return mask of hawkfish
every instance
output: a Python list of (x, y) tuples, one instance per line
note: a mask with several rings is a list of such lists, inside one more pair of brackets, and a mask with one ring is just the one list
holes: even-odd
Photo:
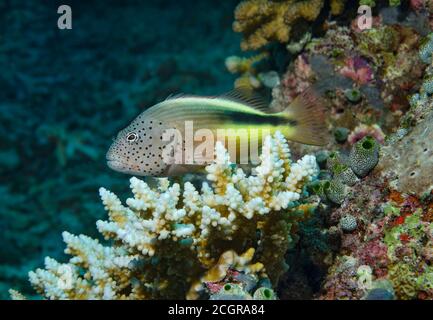
[[(304, 91), (282, 111), (272, 112), (264, 100), (243, 89), (236, 89), (223, 95), (211, 97), (180, 95), (170, 97), (144, 111), (125, 128), (118, 133), (107, 153), (106, 157), (108, 166), (115, 171), (133, 175), (160, 177), (176, 176), (201, 171), (214, 157), (208, 157), (189, 159), (183, 153), (180, 161), (173, 161), (175, 151), (186, 151), (189, 142), (185, 139), (188, 134), (186, 124), (191, 124), (188, 128), (193, 128), (194, 133), (204, 129), (207, 134), (202, 136), (211, 139), (212, 143), (219, 141), (226, 145), (230, 135), (237, 135), (237, 142), (244, 138), (251, 142), (254, 138), (262, 142), (266, 134), (272, 134), (279, 130), (288, 140), (310, 145), (325, 145), (327, 141), (325, 121), (325, 109), (321, 98), (311, 88)], [(226, 139), (213, 139), (219, 136), (219, 129), (226, 133)], [(180, 133), (167, 140), (167, 134), (171, 130)], [(194, 140), (188, 147), (197, 147), (198, 141)], [(171, 155), (171, 161), (167, 161), (167, 154)]]

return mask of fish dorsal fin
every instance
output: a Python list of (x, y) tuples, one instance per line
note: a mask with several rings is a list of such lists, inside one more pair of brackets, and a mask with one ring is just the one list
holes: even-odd
[(177, 93), (175, 94), (171, 94), (164, 100), (170, 100), (180, 98), (189, 97), (193, 95), (189, 95), (182, 93)]
[(269, 108), (269, 104), (261, 95), (246, 87), (240, 87), (232, 90), (217, 97), (217, 98), (229, 100), (245, 104), (255, 109), (266, 113), (270, 112)]

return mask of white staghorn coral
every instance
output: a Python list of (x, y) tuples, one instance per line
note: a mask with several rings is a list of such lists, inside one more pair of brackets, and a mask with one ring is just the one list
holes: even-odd
[(274, 284), (285, 269), (284, 255), (291, 241), (290, 233), (292, 224), (306, 217), (315, 204), (300, 204), (305, 184), (313, 179), (319, 172), (314, 156), (306, 156), (294, 164), (290, 159), (290, 151), (286, 141), (279, 132), (274, 137), (268, 136), (264, 143), (260, 166), (255, 168), (255, 175), (248, 176), (240, 169), (235, 168), (229, 159), (228, 154), (221, 144), (216, 145), (216, 160), (206, 168), (210, 184), (204, 182), (200, 193), (189, 181), (181, 187), (178, 183), (170, 185), (167, 179), (159, 179), (159, 187), (153, 190), (144, 182), (134, 177), (130, 179), (133, 198), (127, 199), (125, 207), (115, 194), (103, 188), (100, 189), (100, 195), (109, 217), (108, 221), (97, 221), (97, 227), (107, 240), (113, 240), (112, 245), (106, 246), (84, 235), (76, 236), (63, 232), (63, 238), (67, 246), (65, 252), (73, 256), (65, 265), (46, 257), (45, 268), (30, 272), (30, 281), (39, 293), (50, 299), (136, 299), (159, 298), (198, 298), (203, 282), (222, 278), (229, 267), (248, 273), (270, 277)]

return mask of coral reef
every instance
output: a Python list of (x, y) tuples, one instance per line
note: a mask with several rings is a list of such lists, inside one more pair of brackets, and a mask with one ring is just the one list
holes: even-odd
[(324, 188), (326, 197), (332, 202), (336, 204), (341, 204), (344, 200), (347, 194), (347, 189), (345, 185), (339, 180), (337, 179), (333, 179), (333, 180), (325, 182)]
[(375, 168), (379, 160), (379, 144), (373, 137), (367, 136), (361, 140), (354, 144), (348, 156), (343, 156), (338, 152), (332, 152), (326, 159), (328, 170), (326, 179), (317, 181), (310, 185), (312, 192), (318, 195), (324, 201), (328, 200), (337, 205), (341, 205), (345, 199), (351, 187), (358, 183), (360, 178), (367, 176), (369, 172)]
[[(320, 299), (432, 299), (432, 270), (430, 266), (432, 257), (431, 252), (433, 200), (431, 189), (424, 190), (424, 186), (415, 184), (409, 185), (423, 187), (419, 189), (409, 189), (408, 185), (396, 183), (389, 171), (394, 170), (395, 162), (404, 161), (404, 155), (400, 153), (401, 161), (393, 157), (396, 144), (404, 139), (398, 140), (399, 135), (389, 140), (390, 145), (383, 148), (379, 162), (374, 171), (361, 181), (355, 184), (340, 208), (331, 212), (330, 225), (339, 224), (349, 216), (351, 221), (357, 221), (357, 228), (350, 228), (349, 232), (339, 233), (340, 245), (339, 255), (329, 270)], [(421, 128), (426, 132), (425, 123), (422, 119), (412, 130), (421, 135), (417, 130)], [(353, 275), (359, 275), (361, 265), (363, 278), (362, 284)], [(428, 161), (427, 157), (421, 154), (417, 158), (419, 162)], [(410, 176), (402, 173), (400, 177), (404, 183)], [(420, 183), (432, 180), (420, 178)], [(412, 144), (416, 145), (418, 141), (412, 140)], [(364, 283), (371, 283), (367, 287)], [(365, 276), (369, 277), (366, 281)]]
[(230, 73), (235, 74), (241, 75), (235, 80), (234, 87), (237, 88), (257, 89), (263, 86), (271, 88), (275, 87), (279, 82), (279, 78), (278, 74), (274, 71), (260, 72), (260, 64), (264, 62), (268, 57), (268, 53), (263, 53), (247, 58), (246, 57), (232, 56), (226, 58), (225, 63), (226, 67)]
[[(291, 35), (294, 22), (299, 19), (303, 19), (307, 21), (314, 21), (319, 14), (324, 4), (324, 0), (307, 0), (299, 1), (289, 0), (281, 1), (259, 0), (247, 0), (240, 3), (236, 9), (235, 14), (235, 21), (232, 27), (234, 31), (243, 33), (244, 39), (240, 45), (243, 50), (257, 49), (262, 47), (270, 42), (275, 41), (286, 43), (289, 41)], [(339, 11), (338, 5), (334, 5), (335, 12)]]
[[(257, 50), (273, 42), (288, 44), (292, 39), (297, 27), (302, 23), (312, 25), (315, 23), (324, 8), (329, 11), (330, 16), (337, 16), (342, 15), (345, 11), (350, 12), (356, 11), (352, 6), (346, 6), (347, 0), (332, 0), (328, 1), (320, 0), (284, 0), (280, 1), (274, 0), (243, 0), (237, 7), (235, 11), (235, 21), (233, 24), (233, 31), (243, 33), (243, 39), (240, 46), (244, 50)], [(359, 5), (367, 5), (371, 7), (376, 7), (375, 0), (361, 0)], [(389, 0), (389, 6), (396, 7), (400, 5), (400, 0)], [(297, 46), (292, 41), (290, 47)], [(297, 50), (288, 50), (295, 53)], [(300, 29), (307, 33), (302, 27)]]
[[(423, 43), (420, 36), (416, 36), (417, 45), (406, 43), (400, 50), (392, 28), (402, 28), (402, 24), (390, 26), (383, 26), (363, 33), (364, 42), (356, 43), (333, 56), (327, 55), (332, 64), (338, 60), (344, 75), (354, 82), (352, 88), (360, 89), (362, 97), (354, 99), (353, 92), (342, 94), (338, 91), (330, 96), (330, 105), (334, 108), (351, 108), (357, 119), (363, 119), (363, 110), (366, 96), (363, 87), (365, 83), (376, 82), (378, 77), (382, 79), (380, 88), (384, 103), (378, 110), (383, 114), (378, 117), (370, 115), (370, 120), (363, 123), (358, 120), (347, 122), (347, 117), (338, 112), (331, 114), (331, 121), (342, 117), (346, 124), (336, 121), (331, 127), (336, 127), (334, 151), (324, 158), (329, 172), (320, 173), (328, 179), (341, 179), (339, 174), (351, 167), (360, 179), (354, 181), (349, 179), (351, 187), (346, 190), (344, 199), (332, 195), (337, 206), (326, 207), (325, 202), (318, 207), (330, 216), (325, 223), (330, 240), (335, 244), (335, 255), (329, 267), (317, 299), (361, 299), (372, 300), (415, 299), (432, 299), (431, 247), (432, 213), (431, 146), (432, 100), (429, 92), (432, 60), (429, 51), (429, 35)], [(361, 69), (339, 57), (358, 50), (361, 57), (366, 57), (369, 67), (361, 62)], [(363, 166), (355, 154), (366, 155), (368, 149), (373, 152), (371, 166)], [(325, 37), (345, 37), (351, 32), (343, 29), (328, 32)], [(390, 104), (400, 93), (391, 93), (398, 87), (406, 94), (405, 100), (399, 99)], [(276, 92), (279, 99), (282, 92), (290, 96), (292, 88), (279, 87)], [(311, 45), (323, 53), (323, 38)], [(410, 75), (402, 64), (404, 58), (414, 70)], [(342, 195), (341, 185), (334, 183), (332, 190), (338, 190), (337, 195)], [(312, 190), (320, 195), (321, 183), (316, 183)], [(309, 65), (314, 66), (313, 57), (304, 56)], [(353, 132), (346, 138), (347, 131), (340, 128), (349, 128)], [(345, 98), (356, 105), (357, 109), (346, 103)], [(320, 73), (312, 67), (315, 79)], [(371, 41), (375, 32), (380, 40)], [(412, 30), (405, 28), (399, 37)], [(390, 113), (396, 118), (388, 123)], [(386, 48), (375, 50), (375, 44)], [(368, 67), (376, 75), (371, 78)], [(400, 60), (399, 64), (394, 64), (393, 58)], [(374, 142), (366, 147), (362, 142)], [(299, 153), (308, 149), (302, 146)], [(343, 82), (339, 80), (335, 82), (340, 86)], [(360, 35), (353, 34), (355, 41)], [(408, 105), (402, 109), (402, 102)], [(422, 65), (421, 60), (429, 66)]]
[[(294, 58), (281, 78), (280, 84), (272, 90), (273, 106), (277, 111), (289, 103), (306, 88), (312, 86), (324, 96), (330, 115), (327, 125), (331, 134), (335, 133), (335, 139), (327, 146), (328, 150), (340, 149), (348, 151), (353, 143), (370, 134), (383, 145), (386, 136), (392, 134), (411, 106), (407, 97), (414, 94), (424, 87), (424, 91), (429, 89), (429, 81), (421, 84), (426, 66), (421, 60), (424, 55), (428, 56), (428, 46), (424, 49), (425, 53), (420, 56), (419, 47), (424, 42), (423, 37), (411, 24), (405, 24), (388, 18), (389, 13), (384, 12), (375, 18), (375, 28), (361, 32), (354, 27), (348, 27), (337, 24), (330, 24), (323, 37), (312, 38), (303, 51)], [(313, 153), (319, 149), (302, 146), (291, 147), (295, 154)], [(342, 132), (340, 127), (350, 131), (349, 137), (346, 141), (338, 135)], [(425, 97), (421, 95), (412, 99), (415, 102)]]
[(383, 155), (384, 159), (381, 163), (382, 174), (390, 179), (390, 185), (396, 190), (409, 194), (416, 194), (420, 196), (433, 190), (433, 182), (431, 178), (431, 174), (433, 165), (433, 130), (432, 126), (433, 122), (433, 113), (431, 112), (428, 116), (409, 133), (399, 140), (397, 140), (383, 148)]
[[(430, 192), (433, 188), (433, 183), (431, 179), (431, 175), (433, 148), (432, 142), (433, 136), (433, 100), (430, 96), (429, 92), (425, 90), (431, 76), (433, 59), (430, 54), (429, 59), (430, 66), (426, 70), (425, 78), (419, 93), (414, 94), (411, 99), (412, 107), (410, 111), (406, 113), (402, 120), (402, 127), (390, 140), (388, 145), (383, 148), (383, 154), (385, 158), (380, 167), (382, 174), (390, 180), (390, 186), (399, 191), (408, 194), (415, 194), (419, 196)], [(428, 50), (423, 46), (420, 50), (420, 56), (424, 56)], [(431, 35), (427, 38), (431, 39)]]
[(279, 132), (273, 137), (267, 136), (264, 144), (260, 165), (254, 169), (257, 174), (247, 177), (242, 170), (233, 167), (223, 146), (218, 143), (216, 147), (216, 160), (206, 168), (211, 186), (204, 182), (200, 193), (187, 181), (181, 191), (180, 184), (169, 185), (168, 179), (160, 179), (158, 189), (154, 190), (138, 178), (131, 178), (131, 187), (134, 197), (126, 200), (127, 207), (123, 206), (117, 196), (103, 188), (99, 189), (101, 198), (109, 216), (109, 221), (97, 221), (98, 229), (106, 239), (114, 239), (113, 246), (102, 245), (99, 241), (83, 235), (77, 236), (64, 232), (62, 237), (67, 245), (65, 252), (73, 256), (66, 265), (46, 257), (45, 267), (29, 274), (31, 283), (41, 295), (51, 299), (92, 299), (197, 298), (204, 289), (204, 283), (223, 280), (230, 268), (261, 278), (269, 277), (274, 286), (287, 267), (283, 256), (294, 241), (291, 235), (297, 222), (307, 218), (315, 206), (314, 202), (301, 203), (306, 185), (318, 175), (318, 169), (314, 156), (306, 156), (295, 163), (291, 162), (288, 144)]

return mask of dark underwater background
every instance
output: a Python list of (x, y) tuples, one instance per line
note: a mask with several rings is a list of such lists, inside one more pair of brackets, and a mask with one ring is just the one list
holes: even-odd
[(9, 288), (18, 289), (29, 297), (35, 294), (27, 280), (28, 271), (43, 266), (43, 256), (64, 260), (61, 232), (66, 230), (74, 234), (86, 234), (95, 238), (100, 238), (95, 226), (96, 220), (106, 216), (98, 195), (98, 188), (103, 186), (124, 198), (128, 193), (127, 177), (110, 170), (105, 164), (105, 154), (115, 134), (146, 108), (174, 93), (216, 94), (232, 89), (234, 77), (225, 69), (224, 60), (228, 55), (239, 54), (240, 35), (232, 32), (233, 12), (238, 0), (210, 1), (169, 0), (123, 1), (94, 0), (88, 1), (66, 1), (72, 8), (72, 30), (57, 29), (58, 7), (65, 1), (3, 0), (0, 4), (0, 244), (0, 299), (7, 299)]

